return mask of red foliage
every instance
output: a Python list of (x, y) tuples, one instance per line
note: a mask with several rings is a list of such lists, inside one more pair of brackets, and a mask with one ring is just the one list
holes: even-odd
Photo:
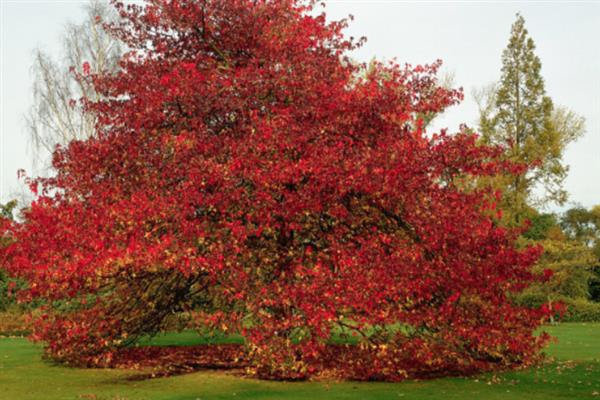
[[(178, 375), (205, 369), (234, 369), (239, 370), (248, 367), (247, 354), (242, 344), (212, 344), (210, 345), (180, 346), (148, 346), (125, 348), (114, 353), (112, 358), (100, 366), (117, 368), (151, 370), (146, 374), (133, 376), (132, 379), (139, 379)], [(99, 364), (90, 364), (96, 366)]]
[(32, 282), (24, 297), (47, 299), (48, 315), (40, 321), (35, 337), (46, 341), (50, 354), (64, 360), (101, 357), (144, 334), (161, 330), (166, 316), (183, 310), (204, 309), (203, 324), (244, 333), (248, 339), (250, 360), (260, 376), (299, 379), (319, 373), (329, 358), (326, 343), (334, 331), (356, 334), (361, 343), (360, 358), (338, 366), (345, 376), (399, 380), (418, 370), (433, 373), (501, 368), (529, 363), (546, 338), (531, 336), (544, 314), (515, 306), (508, 299), (536, 279), (530, 271), (539, 249), (515, 249), (516, 233), (495, 224), (493, 194), (470, 186), (469, 180), (504, 169), (523, 170), (497, 161), (501, 149), (478, 146), (475, 134), (427, 134), (422, 119), (460, 101), (462, 92), (439, 87), (434, 76), (440, 64), (413, 67), (391, 64), (355, 65), (347, 56), (358, 45), (342, 36), (345, 21), (329, 23), (309, 5), (295, 0), (238, 0), (182, 1), (150, 0), (146, 7), (117, 5), (128, 22), (111, 30), (132, 49), (117, 74), (90, 74), (80, 78), (92, 81), (103, 100), (87, 99), (87, 108), (100, 117), (95, 137), (56, 150), (54, 158), (57, 177), (34, 181), (43, 191), (25, 214), (25, 221), (7, 228), (16, 241), (0, 254), (11, 273)]

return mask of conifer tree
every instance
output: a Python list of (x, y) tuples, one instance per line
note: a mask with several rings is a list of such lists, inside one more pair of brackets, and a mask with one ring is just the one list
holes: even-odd
[[(503, 145), (507, 147), (506, 156), (509, 160), (534, 166), (525, 175), (498, 176), (494, 183), (506, 193), (504, 208), (509, 211), (509, 221), (520, 225), (531, 206), (538, 206), (553, 202), (563, 204), (568, 196), (562, 186), (569, 167), (563, 163), (562, 157), (567, 144), (578, 138), (585, 131), (583, 118), (563, 107), (555, 107), (550, 97), (546, 94), (540, 59), (535, 53), (535, 45), (526, 28), (524, 18), (518, 13), (517, 18), (512, 27), (509, 42), (502, 55), (502, 73), (500, 81), (485, 96), (485, 105), (481, 107), (480, 128), (483, 142)], [(538, 198), (534, 197), (536, 187), (542, 194)]]

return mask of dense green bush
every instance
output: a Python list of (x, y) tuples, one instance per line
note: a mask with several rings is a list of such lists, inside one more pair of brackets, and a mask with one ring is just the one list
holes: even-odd
[(544, 214), (540, 214), (536, 212), (531, 212), (527, 217), (530, 222), (528, 229), (523, 233), (523, 237), (532, 240), (540, 240), (547, 239), (552, 229), (558, 226), (558, 220), (555, 214), (550, 214), (546, 213)]
[(15, 303), (15, 298), (10, 292), (9, 286), (10, 286), (12, 279), (8, 278), (4, 271), (0, 270), (0, 311), (5, 311), (7, 308)]
[(531, 308), (537, 308), (544, 304), (548, 302), (548, 298), (547, 298), (546, 294), (536, 291), (528, 290), (517, 297), (515, 300), (516, 303), (521, 306), (525, 306)]
[(565, 298), (563, 301), (567, 307), (568, 311), (562, 319), (565, 322), (600, 322), (600, 303), (594, 302), (584, 299), (571, 299)]
[[(553, 303), (561, 302), (567, 307), (567, 311), (559, 320), (563, 322), (600, 322), (600, 303), (595, 302), (582, 298), (575, 299), (563, 296), (551, 299)], [(543, 304), (548, 302), (548, 298), (545, 294), (540, 292), (529, 291), (515, 299), (516, 303), (520, 305), (534, 308), (535, 307), (539, 307)]]
[[(590, 280), (589, 287), (589, 292), (591, 300), (596, 302), (600, 302), (600, 260), (598, 265), (596, 265), (592, 270), (592, 276)], [(600, 242), (598, 247), (600, 251)]]

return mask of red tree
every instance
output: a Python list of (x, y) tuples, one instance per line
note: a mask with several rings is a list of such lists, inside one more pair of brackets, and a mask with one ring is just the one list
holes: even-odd
[[(73, 142), (53, 154), (57, 177), (31, 181), (42, 192), (24, 216), (24, 222), (4, 225), (13, 243), (0, 253), (10, 272), (31, 282), (24, 298), (43, 298), (47, 305), (34, 336), (46, 341), (48, 352), (56, 358), (79, 363), (105, 363), (114, 349), (147, 334), (162, 330), (169, 314), (198, 309), (200, 323), (245, 334), (255, 372), (264, 377), (301, 378), (328, 371), (348, 378), (396, 380), (419, 374), (469, 372), (529, 363), (546, 338), (533, 338), (543, 313), (513, 305), (509, 298), (536, 279), (529, 270), (539, 253), (537, 249), (515, 249), (516, 234), (496, 225), (494, 197), (488, 190), (470, 187), (469, 180), (514, 167), (497, 161), (501, 149), (477, 146), (476, 136), (463, 131), (453, 135), (425, 133), (421, 116), (440, 112), (461, 99), (461, 92), (438, 87), (435, 74), (439, 64), (413, 67), (394, 64), (356, 65), (347, 56), (358, 44), (342, 36), (346, 21), (329, 23), (308, 4), (295, 0), (210, 0), (204, 1), (150, 0), (145, 7), (117, 5), (127, 21), (111, 30), (134, 51), (122, 60), (120, 73), (79, 77), (91, 81), (104, 100), (84, 99), (90, 112), (100, 116), (96, 134), (90, 140)], [(327, 346), (332, 335), (355, 336), (359, 345)]]

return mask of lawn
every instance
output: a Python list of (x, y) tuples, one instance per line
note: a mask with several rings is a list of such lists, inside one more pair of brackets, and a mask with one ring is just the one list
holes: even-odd
[[(225, 372), (207, 371), (165, 378), (138, 380), (127, 379), (141, 373), (135, 371), (67, 368), (43, 361), (40, 356), (41, 350), (24, 339), (0, 339), (0, 400), (57, 399), (131, 400), (136, 399), (202, 400), (213, 399), (415, 399), (523, 399), (600, 399), (600, 324), (563, 324), (558, 326), (548, 327), (547, 331), (558, 338), (559, 342), (550, 346), (546, 352), (556, 360), (543, 366), (529, 370), (467, 378), (449, 378), (426, 381), (413, 381), (396, 384), (386, 383), (327, 382), (270, 382), (240, 377)], [(201, 343), (202, 339), (190, 332), (154, 338), (151, 343), (159, 345), (174, 344), (187, 345)]]

